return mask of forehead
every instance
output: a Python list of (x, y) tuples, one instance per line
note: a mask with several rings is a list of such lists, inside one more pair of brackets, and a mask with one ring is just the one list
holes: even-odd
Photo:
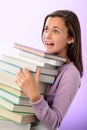
[(45, 26), (52, 27), (54, 27), (55, 26), (64, 30), (64, 29), (68, 29), (67, 28), (65, 25), (64, 19), (60, 17), (48, 17), (46, 21)]

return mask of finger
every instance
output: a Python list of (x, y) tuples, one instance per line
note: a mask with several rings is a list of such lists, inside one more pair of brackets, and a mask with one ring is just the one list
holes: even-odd
[(27, 78), (30, 79), (32, 78), (31, 74), (27, 68), (24, 68), (24, 73)]
[(21, 82), (22, 83), (24, 78), (24, 74), (23, 74), (22, 70), (19, 70), (17, 74), (16, 75), (16, 80), (17, 82)]
[(15, 82), (20, 88), (22, 85), (23, 84), (16, 79)]
[(23, 73), (22, 69), (20, 69), (17, 74), (19, 76), (17, 77), (24, 78), (24, 71)]
[(40, 78), (40, 73), (41, 69), (39, 68), (38, 67), (35, 77), (38, 82)]

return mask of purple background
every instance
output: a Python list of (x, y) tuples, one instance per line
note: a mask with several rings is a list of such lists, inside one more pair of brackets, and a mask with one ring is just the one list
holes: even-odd
[(84, 70), (84, 74), (82, 80), (81, 87), (78, 92), (70, 108), (63, 121), (59, 130), (87, 130), (87, 84), (87, 78), (86, 80), (87, 74), (87, 52), (86, 54), (87, 48), (87, 31), (86, 33), (87, 27), (87, 4), (86, 0), (40, 0), (31, 0), (33, 1), (27, 0), (4, 0), (2, 1), (0, 0), (0, 53), (2, 56), (2, 53), (8, 53), (12, 48), (14, 42), (18, 42), (22, 44), (22, 43), (27, 45), (42, 49), (43, 51), (44, 49), (41, 39), (41, 31), (43, 23), (44, 17), (49, 13), (55, 10), (60, 9), (66, 9), (73, 10), (78, 16), (80, 21), (82, 34), (82, 42), (83, 58)]

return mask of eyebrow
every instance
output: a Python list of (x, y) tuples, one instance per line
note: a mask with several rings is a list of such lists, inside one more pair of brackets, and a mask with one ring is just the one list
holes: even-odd
[(62, 31), (63, 31), (60, 27), (56, 26), (53, 26), (54, 29), (58, 29)]
[[(62, 31), (64, 30), (62, 29), (61, 28), (57, 26), (53, 26), (54, 29), (58, 29)], [(46, 24), (44, 27), (48, 27)]]

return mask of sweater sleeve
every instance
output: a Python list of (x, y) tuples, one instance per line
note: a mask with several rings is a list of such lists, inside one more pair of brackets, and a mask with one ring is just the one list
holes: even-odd
[(35, 111), (35, 113), (37, 117), (48, 129), (53, 130), (57, 129), (58, 128), (66, 113), (69, 108), (71, 103), (75, 96), (80, 85), (80, 75), (78, 71), (75, 67), (71, 67), (67, 68), (61, 73), (60, 80), (59, 77), (57, 77), (56, 82), (53, 86), (54, 88), (56, 83), (57, 85), (57, 86), (55, 94), (53, 100), (52, 106), (50, 107), (47, 102), (48, 101), (45, 101), (43, 97), (38, 101), (34, 103), (31, 102), (32, 105)]

